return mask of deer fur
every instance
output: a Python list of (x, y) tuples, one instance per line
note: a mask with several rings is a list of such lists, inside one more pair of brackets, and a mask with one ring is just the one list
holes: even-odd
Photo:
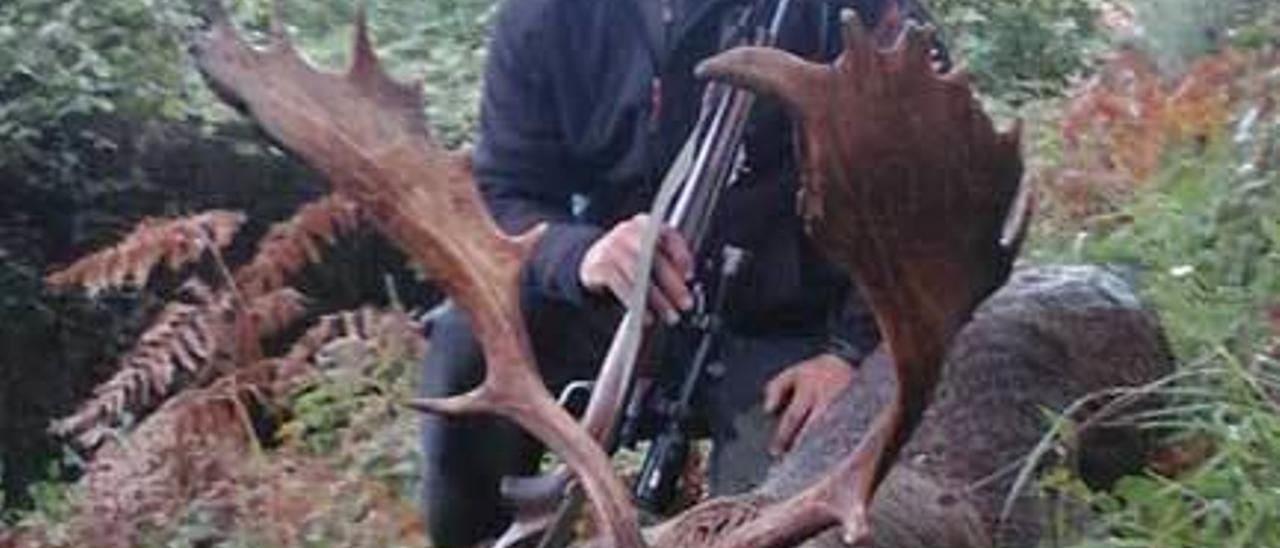
[[(1156, 316), (1142, 305), (1132, 289), (1116, 275), (1094, 266), (1046, 266), (1020, 270), (975, 312), (949, 349), (935, 399), (879, 491), (871, 509), (872, 546), (879, 548), (935, 548), (1034, 547), (1045, 538), (1054, 507), (1031, 486), (1018, 493), (1010, 493), (1022, 463), (1046, 434), (1051, 417), (1081, 399), (1109, 388), (1142, 386), (1172, 372), (1173, 360)], [(772, 469), (764, 484), (748, 494), (715, 503), (719, 510), (703, 516), (680, 516), (650, 532), (648, 536), (684, 540), (702, 535), (708, 524), (729, 521), (744, 508), (760, 508), (795, 495), (818, 480), (856, 447), (895, 389), (891, 362), (879, 351), (861, 365), (856, 379), (807, 437)], [(1140, 471), (1151, 441), (1135, 429), (1115, 427), (1083, 430), (1071, 461), (1048, 457), (1036, 469), (1058, 464), (1069, 465), (1094, 487), (1105, 487), (1119, 476)], [(807, 548), (834, 548), (845, 545), (834, 528), (803, 544)], [(1084, 424), (1098, 407), (1091, 405), (1070, 419)], [(1016, 497), (1010, 515), (1001, 517), (1009, 496)]]

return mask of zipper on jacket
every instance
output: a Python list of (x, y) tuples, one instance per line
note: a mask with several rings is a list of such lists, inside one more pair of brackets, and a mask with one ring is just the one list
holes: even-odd
[(658, 46), (660, 51), (655, 60), (653, 68), (653, 77), (651, 81), (651, 90), (650, 119), (649, 130), (652, 138), (659, 130), (663, 106), (663, 68), (670, 53), (673, 26), (675, 19), (674, 0), (660, 0), (660, 15), (662, 27), (661, 37), (662, 43)]
[(650, 84), (650, 103), (647, 133), (644, 154), (644, 160), (646, 176), (646, 186), (656, 192), (655, 166), (653, 165), (657, 154), (662, 117), (664, 113), (664, 96), (663, 73), (670, 51), (675, 17), (674, 0), (659, 0), (660, 4), (661, 34), (661, 44), (657, 44), (657, 49), (651, 57), (653, 74)]
[(648, 128), (651, 139), (658, 132), (663, 108), (663, 80), (661, 75), (654, 75), (651, 80), (650, 98), (649, 121)]

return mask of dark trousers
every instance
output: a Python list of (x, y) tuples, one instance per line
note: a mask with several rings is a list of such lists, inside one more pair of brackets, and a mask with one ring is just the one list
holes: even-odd
[[(423, 466), (421, 495), (429, 533), (436, 547), (471, 546), (500, 534), (511, 517), (500, 496), (499, 487), (502, 476), (534, 474), (543, 450), (538, 443), (507, 421), (491, 417), (446, 418), (427, 416), (422, 421)], [(816, 334), (769, 337), (726, 337), (720, 356), (720, 364), (700, 394), (699, 409), (713, 439), (709, 480), (713, 495), (745, 491), (761, 481), (770, 463), (766, 450), (772, 431), (772, 420), (761, 412), (763, 386), (783, 368), (820, 352), (823, 337)], [(553, 391), (572, 380), (593, 378), (616, 325), (617, 312), (583, 309), (549, 301), (527, 300), (525, 306), (527, 323), (541, 372)], [(483, 377), (483, 360), (464, 313), (448, 304), (434, 322), (428, 352), (421, 371), (420, 394), (425, 397), (441, 397), (459, 394), (477, 385)]]

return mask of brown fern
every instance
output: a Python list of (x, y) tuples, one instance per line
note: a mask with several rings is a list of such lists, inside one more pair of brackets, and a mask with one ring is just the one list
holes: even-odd
[[(308, 264), (319, 260), (321, 249), (358, 224), (358, 212), (351, 202), (334, 195), (301, 207), (294, 217), (273, 227), (260, 244), (257, 256), (234, 274), (235, 286), (216, 291), (194, 278), (182, 287), (191, 302), (171, 302), (120, 363), (117, 374), (100, 386), (75, 413), (51, 425), (53, 434), (72, 438), (84, 448), (95, 448), (121, 423), (124, 413), (149, 410), (184, 384), (183, 379), (194, 379), (196, 387), (208, 383), (216, 374), (206, 372), (258, 362), (261, 353), (258, 341), (278, 334), (305, 314), (303, 295), (285, 285), (286, 279)], [(215, 211), (177, 220), (144, 220), (122, 243), (79, 261), (69, 269), (50, 276), (48, 282), (55, 286), (83, 285), (91, 292), (128, 285), (143, 286), (152, 269), (163, 261), (173, 270), (201, 256), (205, 251), (226, 246), (245, 219), (242, 214)]]
[(285, 329), (301, 318), (306, 313), (306, 303), (305, 296), (295, 289), (287, 287), (254, 297), (248, 304), (248, 313), (256, 329), (256, 339), (262, 339), (269, 338), (279, 334)]
[(287, 280), (306, 266), (320, 261), (323, 250), (334, 243), (339, 235), (353, 231), (360, 224), (359, 211), (353, 202), (334, 193), (301, 207), (290, 219), (274, 225), (260, 242), (255, 257), (237, 271), (235, 275), (237, 286), (247, 295), (260, 295), (283, 287)]
[[(253, 409), (283, 405), (288, 394), (309, 376), (317, 356), (336, 344), (357, 343), (404, 360), (420, 357), (426, 346), (419, 324), (402, 312), (363, 308), (320, 317), (285, 355), (225, 374), (204, 387), (188, 389), (171, 397), (128, 434), (128, 443), (121, 443), (105, 435), (109, 430), (99, 428), (104, 442), (78, 486), (85, 496), (78, 500), (70, 525), (74, 545), (130, 545), (138, 543), (142, 532), (170, 524), (173, 516), (192, 504), (218, 502), (210, 507), (229, 521), (265, 519), (284, 540), (297, 538), (292, 529), (311, 518), (317, 510), (338, 504), (332, 497), (317, 497), (317, 490), (341, 497), (357, 492), (372, 496), (373, 503), (383, 512), (368, 524), (397, 538), (418, 538), (416, 514), (375, 482), (339, 478), (325, 471), (318, 461), (303, 467), (292, 466), (297, 460), (285, 460), (280, 466), (265, 470), (241, 464), (258, 443)], [(261, 301), (292, 301), (286, 292)], [(307, 489), (307, 487), (341, 485), (344, 489)], [(306, 481), (299, 482), (298, 474), (307, 474)]]
[(221, 313), (225, 306), (225, 298), (211, 302), (194, 304), (175, 301), (168, 304), (131, 350), (119, 360), (119, 369), (113, 377), (95, 388), (92, 396), (73, 414), (54, 423), (50, 429), (55, 435), (73, 437), (78, 445), (87, 448), (97, 447), (112, 429), (121, 425), (123, 414), (152, 407), (177, 384), (180, 372), (191, 378), (220, 360), (225, 360), (231, 331), (228, 317)]
[(72, 514), (66, 525), (66, 546), (134, 546), (146, 543), (149, 534), (173, 526), (175, 517), (195, 506), (226, 529), (241, 526), (263, 533), (271, 544), (290, 545), (300, 538), (300, 529), (332, 509), (349, 507), (354, 500), (369, 507), (356, 526), (376, 532), (379, 541), (368, 545), (425, 546), (415, 509), (376, 480), (344, 475), (332, 469), (325, 458), (294, 453), (256, 460), (253, 467), (244, 464), (257, 444), (243, 385), (219, 382), (207, 388), (188, 390), (170, 399), (129, 435), (129, 442), (105, 444), (77, 486), (81, 496), (73, 500)]
[[(187, 384), (202, 385), (217, 376), (217, 371), (234, 368), (237, 344), (242, 337), (236, 331), (240, 313), (228, 292), (212, 293), (202, 283), (189, 282), (187, 292), (200, 301), (195, 303), (170, 302), (130, 351), (120, 360), (118, 372), (110, 379), (97, 387), (90, 398), (72, 415), (54, 423), (50, 430), (56, 435), (74, 438), (77, 444), (86, 448), (96, 448), (112, 430), (121, 424), (125, 413), (145, 411)], [(250, 300), (247, 312), (256, 333), (249, 336), (254, 341), (273, 336), (301, 317), (305, 311), (303, 295), (292, 289), (281, 289)]]
[(67, 268), (49, 275), (45, 281), (54, 288), (84, 287), (91, 295), (107, 289), (145, 286), (155, 268), (164, 263), (170, 270), (176, 270), (199, 259), (208, 251), (222, 249), (230, 243), (246, 219), (242, 213), (219, 210), (213, 210), (182, 218), (148, 218), (141, 221), (120, 243), (81, 259)]

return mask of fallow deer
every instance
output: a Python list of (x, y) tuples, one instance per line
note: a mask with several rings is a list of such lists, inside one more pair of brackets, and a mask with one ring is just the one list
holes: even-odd
[[(703, 75), (742, 85), (782, 101), (801, 127), (802, 181), (801, 212), (813, 237), (852, 277), (871, 304), (884, 339), (883, 352), (863, 368), (881, 377), (871, 395), (856, 386), (828, 423), (845, 443), (825, 448), (810, 439), (779, 467), (783, 472), (752, 496), (708, 501), (656, 530), (648, 539), (657, 546), (764, 547), (794, 545), (838, 525), (846, 542), (867, 539), (870, 502), (925, 414), (952, 338), (969, 321), (977, 305), (1008, 280), (1026, 221), (1018, 132), (997, 133), (961, 71), (937, 74), (930, 64), (927, 31), (911, 27), (885, 49), (874, 44), (851, 13), (845, 19), (845, 51), (830, 65), (812, 64), (777, 50), (749, 48), (730, 51), (704, 63)], [(197, 62), (213, 87), (229, 101), (244, 108), (274, 139), (325, 175), (339, 193), (359, 203), (379, 229), (425, 269), (470, 316), (487, 362), (486, 379), (475, 391), (449, 399), (414, 402), (416, 408), (444, 414), (495, 414), (518, 424), (560, 456), (590, 501), (605, 545), (626, 548), (646, 546), (630, 496), (602, 448), (623, 398), (609, 388), (579, 425), (547, 392), (536, 367), (520, 309), (518, 276), (540, 230), (512, 238), (499, 231), (479, 198), (466, 153), (445, 152), (432, 139), (422, 115), (423, 98), (418, 88), (393, 81), (378, 65), (362, 15), (358, 18), (353, 59), (347, 74), (320, 73), (300, 59), (277, 18), (264, 48), (248, 45), (215, 3), (210, 28), (196, 41)], [(606, 365), (599, 386), (621, 388), (622, 369)], [(564, 475), (527, 483), (562, 492)], [(872, 402), (884, 409), (869, 421)], [(947, 420), (939, 416), (933, 423), (934, 434)], [(524, 517), (546, 515), (528, 508)], [(516, 524), (536, 529), (536, 520)]]

